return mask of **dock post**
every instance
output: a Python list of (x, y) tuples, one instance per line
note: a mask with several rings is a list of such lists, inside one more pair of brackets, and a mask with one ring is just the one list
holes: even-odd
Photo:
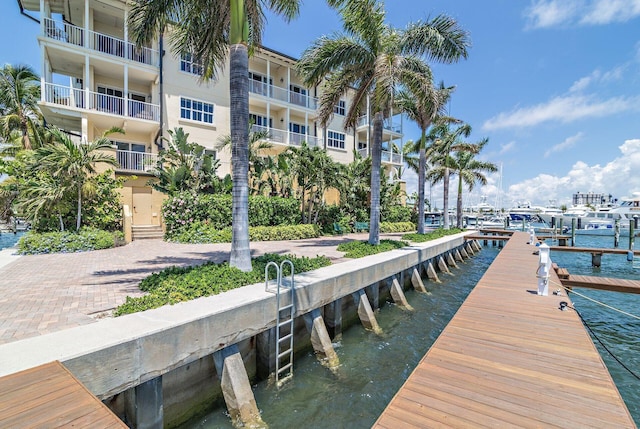
[(362, 323), (365, 328), (372, 331), (377, 334), (381, 334), (382, 331), (377, 322), (377, 320), (374, 314), (365, 292), (362, 289), (352, 294), (355, 303), (358, 310), (358, 315)]
[(638, 218), (636, 217), (638, 216), (634, 216), (629, 222), (629, 248), (628, 250), (632, 252), (634, 248), (635, 234), (635, 228), (637, 227), (636, 223)]
[(411, 281), (413, 286), (416, 291), (425, 293), (428, 292), (417, 270), (417, 269), (414, 268), (412, 274)]
[(128, 425), (140, 429), (163, 429), (163, 403), (162, 376), (159, 376), (134, 387), (125, 393), (125, 415)]
[[(334, 349), (322, 316), (320, 310), (316, 308), (303, 316), (304, 321), (308, 331), (310, 332), (311, 343), (317, 356), (319, 357), (321, 363), (328, 368), (336, 368), (339, 364), (339, 359)], [(361, 290), (365, 300), (369, 303), (363, 290)]]
[(390, 289), (390, 293), (395, 303), (402, 308), (413, 312), (413, 308), (408, 302), (402, 288), (399, 283), (396, 277), (393, 277), (392, 284)]
[(594, 252), (590, 255), (592, 255), (592, 267), (601, 267), (601, 261), (602, 253), (598, 252)]
[(449, 274), (451, 274), (451, 272), (447, 264), (442, 256), (439, 256), (437, 259), (437, 263), (439, 268), (441, 272)]
[(221, 388), (228, 411), (235, 426), (258, 427), (266, 427), (266, 425), (262, 420), (251, 387), (242, 357), (236, 344), (235, 344), (213, 353), (216, 370), (220, 378)]
[(574, 247), (575, 247), (575, 237), (576, 225), (577, 221), (576, 218), (574, 218), (572, 219), (572, 223), (571, 242), (571, 246)]
[(267, 378), (276, 371), (275, 359), (276, 349), (275, 345), (276, 339), (276, 329), (274, 327), (261, 332), (256, 335), (256, 371), (259, 377), (263, 378)]
[(539, 265), (537, 270), (538, 286), (538, 295), (544, 296), (548, 296), (548, 283), (549, 275), (551, 267), (550, 250), (549, 246), (545, 243), (542, 243), (539, 247)]
[(620, 219), (616, 219), (614, 222), (614, 248), (618, 248), (619, 246), (620, 226)]

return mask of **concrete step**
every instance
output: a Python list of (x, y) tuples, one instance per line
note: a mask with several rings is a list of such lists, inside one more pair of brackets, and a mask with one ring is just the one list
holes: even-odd
[(163, 239), (164, 234), (161, 226), (157, 225), (132, 225), (132, 240), (151, 239)]

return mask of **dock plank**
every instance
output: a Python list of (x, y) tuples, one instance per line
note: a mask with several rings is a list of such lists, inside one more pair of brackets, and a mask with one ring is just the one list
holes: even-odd
[(640, 281), (634, 280), (593, 276), (574, 275), (570, 275), (565, 279), (561, 279), (562, 285), (565, 287), (579, 287), (619, 292), (639, 294), (640, 292)]
[(0, 427), (42, 427), (50, 428), (73, 427), (109, 428), (127, 428), (125, 424), (97, 398), (90, 393), (64, 366), (56, 361), (0, 378)]
[[(607, 369), (575, 311), (559, 311), (559, 301), (570, 301), (566, 295), (538, 296), (536, 272), (538, 260), (534, 247), (527, 244), (528, 234), (515, 232), (453, 318), (375, 423), (374, 428), (409, 427), (574, 427), (600, 428), (604, 427), (631, 428), (636, 427)], [(560, 283), (556, 273), (552, 271), (550, 280)]]

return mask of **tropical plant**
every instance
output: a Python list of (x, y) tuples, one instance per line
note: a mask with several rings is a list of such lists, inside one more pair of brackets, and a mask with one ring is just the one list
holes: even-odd
[(203, 80), (210, 80), (221, 70), (229, 54), (230, 66), (229, 74), (230, 102), (230, 130), (232, 143), (233, 231), (230, 260), (230, 265), (246, 272), (252, 270), (248, 229), (248, 172), (249, 168), (248, 149), (249, 98), (248, 59), (250, 48), (260, 45), (265, 19), (263, 7), (267, 6), (271, 11), (288, 19), (295, 17), (299, 11), (300, 0), (273, 0), (266, 2), (251, 0), (228, 0), (220, 1), (198, 0), (134, 0), (129, 18), (130, 31), (137, 44), (141, 45), (164, 33), (167, 27), (171, 25), (170, 39), (174, 52), (191, 54), (203, 64)]
[(296, 67), (307, 86), (316, 86), (324, 82), (320, 103), (319, 119), (324, 128), (333, 115), (334, 107), (345, 94), (350, 93), (352, 102), (345, 117), (345, 128), (354, 128), (362, 114), (373, 113), (373, 139), (371, 143), (371, 181), (370, 227), (369, 244), (379, 244), (380, 223), (380, 186), (381, 152), (383, 122), (392, 109), (400, 83), (415, 92), (428, 91), (431, 83), (430, 66), (418, 57), (423, 56), (431, 60), (451, 63), (467, 56), (468, 34), (451, 18), (441, 15), (427, 22), (418, 22), (411, 24), (404, 30), (395, 29), (385, 24), (385, 14), (382, 3), (375, 0), (329, 0), (329, 4), (338, 9), (343, 21), (344, 33), (331, 38), (324, 35), (304, 52)]
[(41, 147), (36, 150), (36, 161), (35, 170), (44, 172), (50, 175), (60, 188), (60, 192), (74, 189), (77, 198), (76, 213), (76, 230), (80, 230), (82, 219), (82, 205), (83, 195), (91, 193), (96, 189), (92, 186), (92, 182), (88, 180), (89, 176), (96, 173), (96, 164), (104, 164), (116, 166), (117, 162), (113, 156), (104, 152), (105, 149), (110, 149), (113, 143), (106, 137), (113, 133), (125, 133), (122, 129), (115, 127), (107, 131), (100, 137), (91, 142), (76, 144), (69, 135), (57, 128), (51, 130), (55, 143)]
[(430, 88), (426, 91), (422, 90), (420, 93), (405, 91), (401, 91), (396, 99), (396, 106), (418, 125), (421, 131), (420, 139), (412, 144), (412, 149), (418, 152), (419, 156), (417, 161), (418, 185), (418, 217), (417, 230), (419, 234), (424, 234), (425, 230), (424, 210), (425, 206), (425, 183), (427, 163), (426, 155), (427, 137), (427, 130), (438, 116), (443, 116), (445, 112), (445, 107), (455, 87), (446, 87), (441, 83), (439, 88)]
[(457, 199), (457, 228), (462, 228), (462, 200), (463, 184), (467, 186), (468, 191), (471, 191), (478, 182), (482, 185), (487, 185), (487, 179), (484, 173), (490, 173), (498, 171), (498, 167), (494, 163), (478, 160), (474, 156), (481, 151), (488, 142), (486, 138), (475, 144), (471, 149), (461, 150), (454, 152), (450, 160), (450, 164), (452, 171), (458, 176)]
[(42, 127), (42, 117), (37, 103), (40, 98), (40, 79), (30, 66), (24, 65), (6, 65), (0, 69), (0, 136), (7, 143), (14, 143), (25, 149), (31, 149), (39, 146), (38, 142), (40, 134), (37, 129)]
[(179, 127), (168, 131), (171, 139), (163, 138), (167, 143), (168, 148), (160, 151), (156, 167), (152, 172), (157, 179), (148, 182), (154, 189), (170, 195), (189, 190), (196, 192), (207, 193), (217, 192), (221, 190), (220, 180), (216, 174), (219, 163), (212, 155), (206, 153), (205, 148), (197, 143), (188, 141), (189, 134), (184, 132), (183, 128)]

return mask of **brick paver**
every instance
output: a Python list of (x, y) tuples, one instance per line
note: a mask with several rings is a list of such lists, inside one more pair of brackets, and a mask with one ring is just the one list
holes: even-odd
[[(184, 266), (201, 264), (207, 261), (223, 262), (229, 259), (230, 244), (181, 244), (169, 243), (159, 240), (140, 240), (118, 248), (71, 254), (27, 255), (16, 259), (0, 267), (0, 344), (35, 336), (94, 322), (101, 317), (110, 317), (110, 311), (125, 301), (126, 296), (138, 296), (142, 294), (138, 287), (139, 282), (144, 278), (169, 266)], [(311, 257), (322, 255), (331, 258), (334, 263), (339, 262), (343, 254), (335, 249), (339, 244), (354, 239), (365, 239), (368, 234), (353, 234), (344, 236), (305, 240), (251, 243), (252, 256), (257, 256), (266, 253), (292, 254)]]

